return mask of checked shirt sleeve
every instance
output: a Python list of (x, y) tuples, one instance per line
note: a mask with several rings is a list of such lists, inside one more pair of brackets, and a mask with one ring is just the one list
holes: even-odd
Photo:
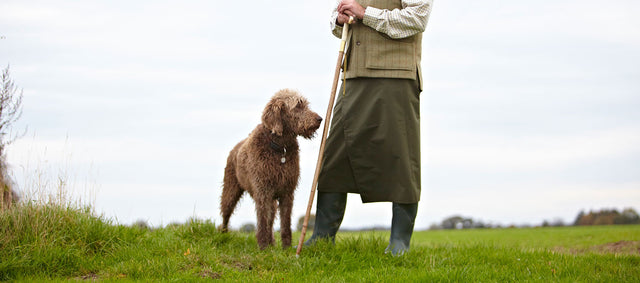
[[(386, 34), (390, 37), (395, 39), (404, 38), (423, 32), (425, 30), (432, 7), (433, 0), (402, 0), (402, 9), (396, 9), (392, 10), (380, 9), (370, 6), (366, 8), (362, 23), (382, 33)], [(333, 30), (335, 35), (336, 29)]]
[(340, 1), (337, 1), (331, 15), (330, 22), (333, 35), (337, 37), (337, 38), (341, 38), (342, 30), (342, 26), (339, 26), (336, 22), (338, 15), (337, 9), (339, 2)]

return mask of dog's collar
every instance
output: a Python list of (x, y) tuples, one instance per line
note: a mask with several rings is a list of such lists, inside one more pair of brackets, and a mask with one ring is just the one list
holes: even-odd
[(278, 144), (272, 140), (270, 142), (270, 147), (277, 152), (282, 152), (281, 163), (283, 163), (283, 165), (286, 161), (286, 147)]
[(270, 142), (270, 146), (273, 150), (277, 152), (281, 152), (286, 151), (285, 147), (278, 144), (272, 140)]

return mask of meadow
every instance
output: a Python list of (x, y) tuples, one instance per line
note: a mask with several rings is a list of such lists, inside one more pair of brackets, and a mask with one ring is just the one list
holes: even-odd
[(35, 281), (82, 281), (86, 280), (113, 281), (209, 281), (213, 279), (227, 281), (352, 282), (430, 282), (449, 281), (500, 282), (507, 281), (636, 282), (640, 280), (640, 226), (636, 225), (455, 230), (418, 231), (414, 234), (411, 251), (403, 257), (394, 257), (383, 253), (390, 232), (340, 232), (336, 244), (322, 243), (303, 249), (300, 257), (296, 257), (294, 248), (283, 250), (279, 246), (260, 251), (253, 234), (237, 232), (220, 233), (213, 222), (205, 220), (190, 220), (183, 224), (176, 224), (154, 229), (144, 227), (120, 225), (93, 213), (90, 208), (77, 208), (70, 205), (23, 203), (0, 213), (0, 280)]

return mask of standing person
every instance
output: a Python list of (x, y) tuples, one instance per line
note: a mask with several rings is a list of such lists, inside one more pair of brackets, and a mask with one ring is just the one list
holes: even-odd
[(317, 210), (313, 235), (305, 244), (310, 244), (320, 239), (329, 239), (334, 241), (345, 212), (347, 193), (359, 193), (363, 202), (392, 202), (392, 223), (390, 240), (385, 252), (400, 255), (408, 251), (420, 197), (420, 93), (422, 89), (422, 80), (420, 67), (422, 34), (425, 29), (432, 8), (432, 0), (340, 0), (332, 14), (331, 25), (333, 34), (340, 38), (343, 24), (348, 22), (351, 15), (357, 21), (350, 25), (347, 54), (343, 68), (345, 77), (335, 107), (318, 182)]

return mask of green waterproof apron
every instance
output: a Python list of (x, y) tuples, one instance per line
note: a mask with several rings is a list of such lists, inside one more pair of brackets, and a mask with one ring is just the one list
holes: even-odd
[(362, 202), (371, 202), (390, 201), (400, 203), (417, 203), (420, 199), (420, 96), (419, 80), (391, 78), (361, 78), (346, 79), (346, 92), (341, 88), (334, 110), (318, 182), (318, 192), (344, 192), (360, 194)]

